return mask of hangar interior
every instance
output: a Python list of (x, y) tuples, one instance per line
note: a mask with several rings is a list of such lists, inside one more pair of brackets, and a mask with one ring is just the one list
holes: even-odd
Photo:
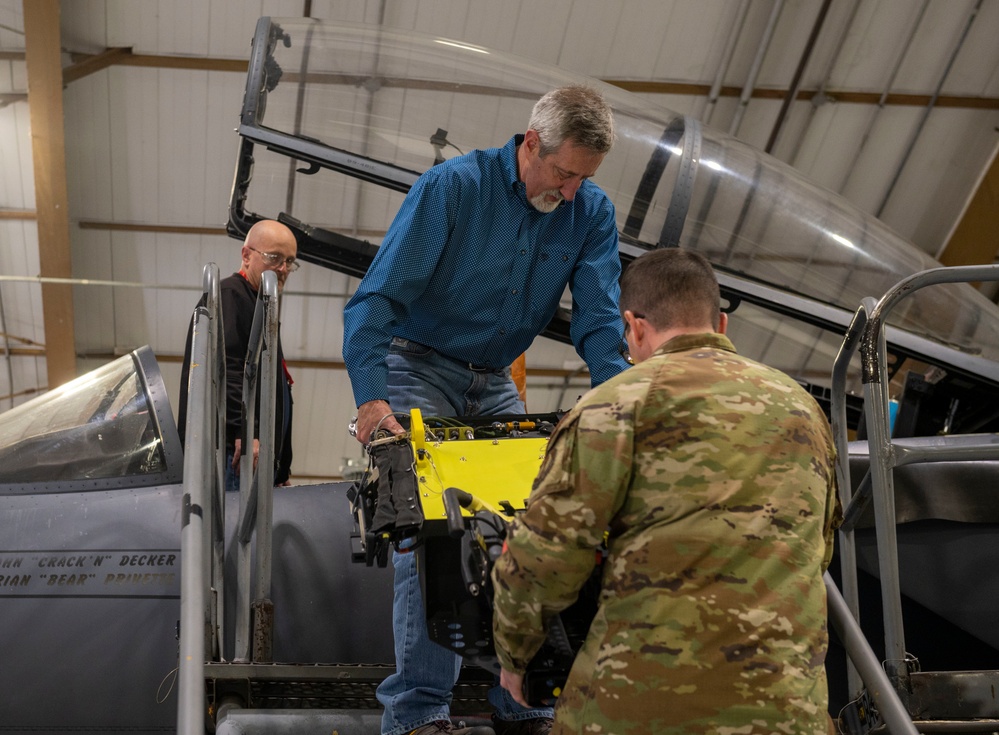
[[(141, 360), (157, 362), (167, 403), (176, 411), (185, 334), (205, 263), (216, 262), (224, 275), (237, 268), (239, 242), (227, 234), (251, 39), (261, 17), (365, 24), (368, 34), (422, 34), (471, 48), (489, 48), (511, 55), (528, 78), (533, 64), (544, 64), (605, 81), (666, 117), (672, 112), (705, 126), (704, 141), (730, 139), (772, 155), (804, 179), (839, 195), (924, 256), (950, 266), (994, 264), (999, 247), (999, 0), (673, 0), (504, 2), (429, 0), (288, 0), (177, 2), (170, 0), (0, 0), (0, 317), (4, 359), (0, 368), (0, 411), (15, 408), (57, 386), (145, 345)], [(358, 279), (306, 260), (281, 297), (282, 340), (296, 387), (294, 490), (308, 504), (308, 483), (339, 478), (364, 456), (345, 428), (355, 410), (341, 354), (343, 307)], [(923, 628), (945, 630), (933, 610), (950, 610), (959, 619), (928, 663), (952, 666), (945, 653), (978, 654), (972, 663), (997, 670), (989, 626), (992, 562), (964, 563), (986, 549), (993, 527), (951, 527), (946, 547), (966, 576), (955, 582), (969, 597), (958, 600), (923, 580), (953, 573), (923, 540), (920, 509), (909, 509), (904, 586), (919, 599)], [(540, 337), (527, 354), (528, 409), (534, 413), (568, 409), (589, 384), (582, 363), (567, 345)], [(341, 189), (310, 203), (325, 230), (377, 245), (402, 195)], [(798, 366), (800, 380), (825, 384), (836, 350), (777, 320), (792, 347), (766, 353), (769, 361)], [(468, 111), (478, 140), (501, 144), (524, 125), (500, 99)], [(390, 148), (417, 168), (430, 166), (439, 150), (429, 129), (370, 143)], [(292, 201), (287, 182), (270, 192), (262, 153), (252, 205), (274, 215)], [(373, 85), (352, 113), (388, 117), (401, 106), (398, 90)], [(611, 190), (645, 163), (612, 158), (595, 181)], [(835, 298), (861, 287), (861, 274), (843, 271)], [(987, 417), (976, 423), (995, 432), (994, 402), (990, 393), (982, 401)], [(276, 94), (271, 109), (300, 110), (306, 103)], [(468, 101), (458, 93), (439, 96), (440, 109), (458, 109)], [(797, 288), (832, 301), (820, 277)], [(859, 552), (870, 569), (878, 563), (870, 538)], [(973, 492), (992, 469), (961, 480)], [(918, 310), (930, 333), (941, 315)], [(995, 303), (996, 283), (984, 283), (980, 294)], [(15, 473), (46, 472), (45, 466), (10, 466)], [(983, 339), (981, 355), (995, 359)], [(176, 502), (159, 496), (160, 510)]]

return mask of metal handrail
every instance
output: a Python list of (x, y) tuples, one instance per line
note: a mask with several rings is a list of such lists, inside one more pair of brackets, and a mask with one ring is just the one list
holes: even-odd
[[(899, 302), (921, 288), (944, 283), (999, 280), (999, 265), (934, 268), (916, 273), (899, 282), (876, 302), (869, 298), (863, 301), (845, 337), (833, 368), (831, 417), (838, 454), (837, 479), (846, 522), (839, 533), (844, 595), (849, 612), (855, 621), (859, 619), (859, 602), (857, 592), (857, 565), (853, 531), (856, 520), (867, 503), (873, 501), (884, 619), (887, 675), (897, 690), (907, 691), (910, 672), (905, 650), (898, 565), (893, 469), (902, 465), (927, 462), (999, 457), (999, 446), (992, 444), (945, 445), (913, 448), (892, 441), (890, 434), (886, 336), (886, 318)], [(856, 495), (851, 492), (846, 425), (846, 369), (860, 341), (865, 420), (868, 432), (869, 470)], [(851, 665), (848, 675), (852, 692), (857, 690), (856, 671)]]
[[(193, 320), (184, 467), (181, 542), (181, 605), (178, 686), (178, 734), (183, 735), (198, 735), (204, 731), (205, 693), (203, 670), (205, 651), (213, 649), (218, 618), (213, 599), (209, 592), (212, 581), (211, 565), (216, 555), (212, 537), (219, 527), (212, 520), (217, 495), (210, 494), (213, 488), (220, 488), (218, 449), (218, 398), (219, 372), (224, 386), (224, 351), (220, 352), (220, 307), (219, 270), (213, 262), (203, 270), (204, 303), (195, 309)], [(203, 520), (206, 507), (210, 516), (208, 524)]]
[(892, 735), (902, 734), (916, 735), (918, 731), (863, 633), (858, 622), (828, 572), (823, 576), (827, 591), (828, 611), (829, 617), (846, 649), (851, 667), (856, 667), (869, 692), (876, 703), (878, 712)]
[[(223, 619), (224, 579), (226, 380), (224, 339), (218, 267), (213, 262), (203, 268), (204, 297), (194, 313), (193, 321), (183, 484), (181, 599), (178, 735), (203, 735), (206, 707), (204, 664), (207, 659), (221, 660), (225, 647)], [(257, 544), (256, 592), (253, 661), (269, 659), (271, 635), (269, 608), (275, 410), (277, 375), (278, 296), (276, 273), (263, 272), (254, 318), (255, 325), (244, 369), (242, 421), (243, 427), (241, 469), (240, 513), (237, 528), (245, 528), (237, 543), (235, 652), (237, 660), (250, 660), (249, 629), (251, 615), (250, 554), (249, 541), (255, 536)], [(258, 468), (264, 469), (264, 482), (259, 482), (253, 467), (253, 427), (259, 423)], [(259, 422), (255, 421), (258, 383), (260, 387)]]
[[(272, 636), (272, 621), (270, 595), (271, 581), (273, 497), (274, 435), (277, 375), (278, 315), (278, 298), (277, 275), (272, 271), (263, 271), (261, 280), (244, 371), (242, 399), (242, 451), (240, 470), (240, 506), (236, 540), (236, 606), (235, 661), (269, 661)], [(255, 425), (259, 444), (257, 470), (253, 466), (253, 446)], [(251, 568), (252, 556), (250, 542), (256, 536), (256, 571)], [(256, 597), (251, 602), (251, 590), (255, 587)], [(257, 404), (258, 384), (260, 393), (259, 410)], [(251, 587), (251, 575), (256, 583)]]
[[(830, 409), (831, 426), (837, 451), (836, 472), (839, 497), (845, 514), (849, 513), (854, 498), (851, 491), (848, 454), (846, 450), (848, 444), (846, 400), (846, 382), (849, 365), (868, 321), (868, 316), (876, 305), (876, 301), (869, 297), (863, 300), (850, 324), (834, 363), (831, 386)], [(859, 620), (859, 594), (857, 576), (857, 560), (853, 527), (844, 525), (838, 530), (841, 577), (845, 602), (854, 620)], [(849, 691), (856, 692), (861, 688), (861, 679), (851, 659), (849, 659), (847, 672)]]
[(945, 283), (999, 280), (999, 265), (943, 267), (922, 271), (900, 281), (881, 298), (869, 316), (861, 344), (862, 369), (865, 400), (864, 406), (868, 434), (869, 456), (883, 602), (886, 652), (886, 668), (890, 677), (899, 686), (907, 688), (910, 671), (905, 649), (898, 567), (895, 502), (892, 470), (896, 464), (895, 448), (890, 436), (889, 421), (887, 363), (885, 325), (889, 313), (905, 298), (925, 287)]

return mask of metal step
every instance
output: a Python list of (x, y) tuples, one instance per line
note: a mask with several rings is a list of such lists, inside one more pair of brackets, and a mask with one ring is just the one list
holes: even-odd
[[(996, 724), (999, 718), (999, 670), (979, 670), (975, 671), (959, 671), (939, 672), (917, 671), (909, 675), (911, 689), (907, 706), (915, 721), (967, 721), (978, 720), (993, 723), (991, 731), (997, 731)], [(962, 730), (969, 733), (977, 730)]]
[[(304, 711), (294, 710), (236, 710), (225, 711), (215, 731), (215, 735), (332, 735), (378, 735), (381, 731), (381, 713), (367, 710)], [(455, 728), (470, 726), (491, 725), (491, 720), (481, 717), (452, 719)]]
[(247, 710), (233, 709), (224, 713), (215, 727), (215, 735), (329, 735), (333, 733), (340, 735), (376, 735), (380, 734), (381, 712), (369, 710), (304, 711), (279, 709), (271, 710)]
[[(999, 732), (999, 671), (984, 670), (978, 671), (924, 672), (919, 671), (909, 674), (909, 687), (902, 697), (914, 725), (920, 733), (983, 733), (993, 734)], [(839, 715), (847, 732), (874, 735), (891, 731), (882, 721), (872, 698), (865, 689), (862, 695), (848, 705)]]
[[(375, 696), (375, 690), (382, 680), (394, 671), (394, 665), (342, 664), (300, 664), (220, 663), (205, 663), (204, 671), (209, 709), (214, 716), (222, 705), (234, 704), (241, 709), (268, 710), (275, 709), (374, 712), (380, 715), (381, 707)], [(482, 669), (465, 667), (454, 690), (451, 712), (457, 715), (482, 715), (492, 710), (487, 699), (488, 690), (493, 686), (493, 676)]]

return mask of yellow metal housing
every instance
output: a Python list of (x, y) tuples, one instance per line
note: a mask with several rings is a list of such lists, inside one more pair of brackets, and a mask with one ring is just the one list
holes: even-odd
[(411, 430), (421, 502), (426, 522), (446, 520), (442, 496), (444, 490), (449, 487), (455, 487), (471, 494), (487, 506), (498, 509), (504, 500), (517, 509), (523, 508), (546, 451), (547, 438), (534, 436), (508, 438), (470, 439), (460, 430), (448, 434), (457, 438), (444, 441), (427, 441), (425, 428), (421, 413), (417, 408), (411, 411)]

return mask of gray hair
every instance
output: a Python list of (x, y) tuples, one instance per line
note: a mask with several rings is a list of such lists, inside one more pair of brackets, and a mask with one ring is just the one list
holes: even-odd
[(537, 132), (540, 139), (540, 155), (545, 156), (558, 150), (564, 142), (568, 140), (581, 147), (597, 153), (605, 153), (609, 151), (615, 139), (612, 111), (600, 92), (591, 87), (580, 85), (572, 85), (556, 89), (544, 95), (534, 106), (528, 128)]

